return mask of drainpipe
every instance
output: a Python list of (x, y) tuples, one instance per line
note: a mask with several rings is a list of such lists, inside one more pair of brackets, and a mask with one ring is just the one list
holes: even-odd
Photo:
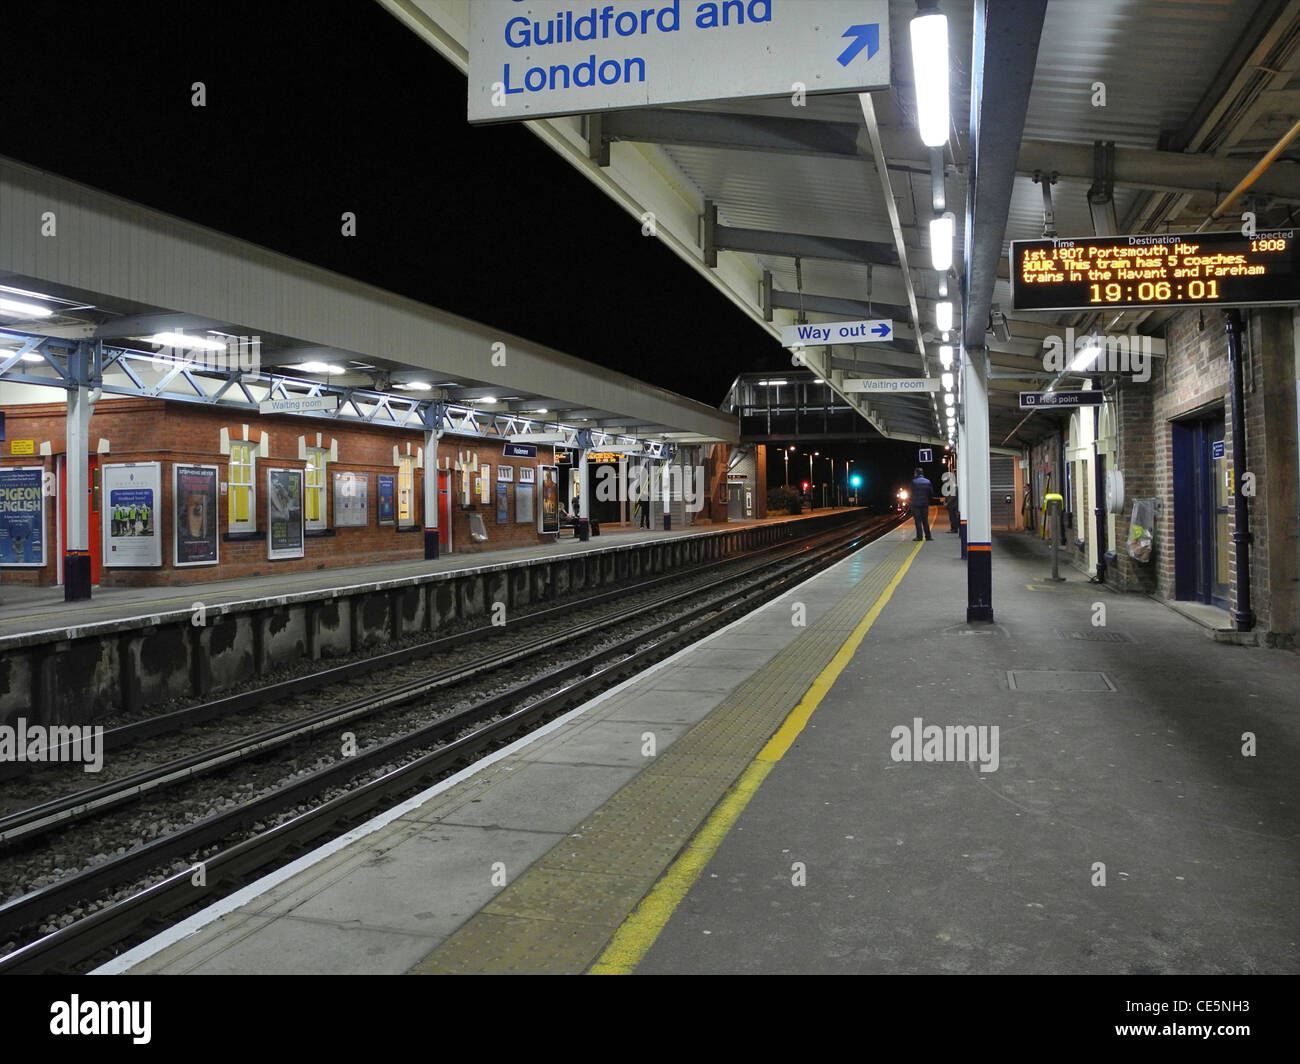
[(1237, 632), (1251, 632), (1256, 620), (1251, 607), (1249, 559), (1249, 546), (1253, 539), (1249, 527), (1249, 514), (1246, 499), (1242, 492), (1241, 476), (1246, 462), (1242, 353), (1241, 346), (1242, 320), (1240, 311), (1234, 308), (1225, 312), (1230, 374), (1232, 429), (1232, 466), (1234, 506), (1234, 531), (1232, 537), (1235, 547), (1236, 581), (1236, 608), (1230, 612)]
[(1102, 469), (1100, 446), (1100, 406), (1094, 406), (1094, 488), (1097, 547), (1098, 556), (1094, 581), (1099, 584), (1105, 584), (1106, 570), (1105, 553), (1108, 548), (1105, 497), (1105, 479)]

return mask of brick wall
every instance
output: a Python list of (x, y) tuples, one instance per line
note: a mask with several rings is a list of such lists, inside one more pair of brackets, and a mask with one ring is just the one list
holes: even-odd
[[(161, 517), (162, 569), (103, 569), (100, 586), (183, 584), (423, 558), (423, 472), (415, 471), (416, 524), (413, 532), (377, 524), (377, 474), (396, 475), (392, 449), (414, 453), (423, 443), (423, 432), (288, 416), (232, 416), (230, 412), (156, 400), (130, 398), (100, 401), (89, 424), (92, 447), (105, 438), (110, 447), (102, 463), (161, 461), (163, 489)], [(257, 538), (249, 540), (221, 540), (219, 566), (173, 569), (172, 467), (176, 462), (217, 465), (221, 482), (228, 480), (228, 459), (220, 453), (221, 429), (227, 429), (232, 440), (245, 439), (244, 425), (253, 441), (268, 433), (267, 457), (258, 457), (255, 474)], [(304, 558), (268, 561), (265, 535), (267, 526), (266, 469), (273, 468), (305, 469), (306, 462), (299, 458), (299, 436), (305, 436), (308, 447), (319, 445), (338, 440), (338, 461), (329, 463), (326, 496), (330, 536), (307, 536)], [(470, 538), (468, 513), (453, 503), (453, 543), (456, 553), (473, 553), (550, 541), (537, 533), (535, 524), (514, 523), (514, 499), (519, 466), (545, 460), (510, 459), (515, 478), (507, 487), (509, 522), (496, 523), (496, 480), (503, 444), (448, 436), (440, 441), (438, 458), (455, 460), (459, 450), (472, 450), (491, 467), (491, 503), (477, 504), (489, 536), (488, 543), (476, 544)], [(6, 439), (31, 439), (49, 444), (51, 456), (11, 456), (12, 442), (4, 444), (3, 465), (55, 467), (54, 456), (65, 453), (65, 407), (61, 404), (6, 406)], [(332, 476), (336, 471), (370, 474), (368, 525), (356, 528), (333, 528)], [(4, 569), (5, 583), (51, 585), (57, 582), (57, 507), (47, 505), (47, 565), (41, 569)], [(219, 501), (221, 534), (228, 533), (228, 512), (225, 495)], [(453, 490), (458, 496), (462, 474), (452, 472)]]
[[(1126, 505), (1116, 520), (1116, 562), (1107, 579), (1122, 589), (1148, 591), (1172, 600), (1175, 593), (1173, 420), (1224, 417), (1226, 459), (1234, 467), (1230, 372), (1223, 312), (1216, 310), (1182, 312), (1171, 319), (1166, 328), (1166, 358), (1155, 360), (1150, 382), (1120, 381), (1118, 464), (1126, 476)], [(1296, 458), (1292, 337), (1285, 310), (1244, 311), (1244, 402), (1246, 445), (1245, 471), (1255, 473), (1256, 485), (1288, 485), (1296, 476)], [(1262, 628), (1283, 631), (1295, 628), (1289, 605), (1285, 617), (1272, 617), (1277, 574), (1272, 553), (1295, 537), (1295, 518), (1283, 505), (1271, 514), (1263, 490), (1247, 501), (1252, 535), (1251, 564), (1252, 606)], [(1146, 566), (1130, 560), (1126, 549), (1134, 498), (1153, 498), (1158, 501), (1152, 562)], [(1272, 388), (1273, 422), (1268, 421), (1265, 388)], [(1230, 552), (1231, 587), (1237, 584), (1235, 552)], [(1235, 516), (1229, 499), (1229, 535), (1235, 530)]]

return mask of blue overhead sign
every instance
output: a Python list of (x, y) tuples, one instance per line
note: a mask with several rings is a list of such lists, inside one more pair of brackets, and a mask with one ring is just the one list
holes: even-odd
[(887, 0), (615, 0), (604, 4), (578, 0), (474, 0), (469, 5), (469, 121), (476, 122), (514, 120), (636, 107), (716, 100), (879, 90), (890, 85), (889, 13)]
[(536, 445), (530, 445), (509, 443), (504, 445), (504, 457), (529, 458), (535, 458), (537, 454), (537, 450)]
[(894, 336), (892, 320), (884, 319), (861, 320), (823, 323), (801, 324), (783, 326), (781, 331), (782, 345), (786, 347), (843, 344), (875, 343), (889, 340)]

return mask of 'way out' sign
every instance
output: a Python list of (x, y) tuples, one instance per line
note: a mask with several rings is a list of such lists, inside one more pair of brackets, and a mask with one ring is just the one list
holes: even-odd
[(471, 122), (502, 121), (696, 101), (884, 89), (890, 84), (888, 0), (618, 0), (608, 3), (574, 0), (473, 0), (470, 11), (468, 117)]
[(893, 337), (892, 320), (865, 320), (783, 326), (781, 330), (781, 340), (784, 347), (871, 343), (889, 340)]

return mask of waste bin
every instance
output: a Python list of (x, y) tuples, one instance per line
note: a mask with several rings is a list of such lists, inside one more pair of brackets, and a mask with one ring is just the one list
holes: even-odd
[(580, 541), (589, 541), (590, 537), (590, 523), (588, 518), (581, 517), (577, 519), (577, 539)]
[(671, 513), (663, 513), (663, 531), (671, 531)]

